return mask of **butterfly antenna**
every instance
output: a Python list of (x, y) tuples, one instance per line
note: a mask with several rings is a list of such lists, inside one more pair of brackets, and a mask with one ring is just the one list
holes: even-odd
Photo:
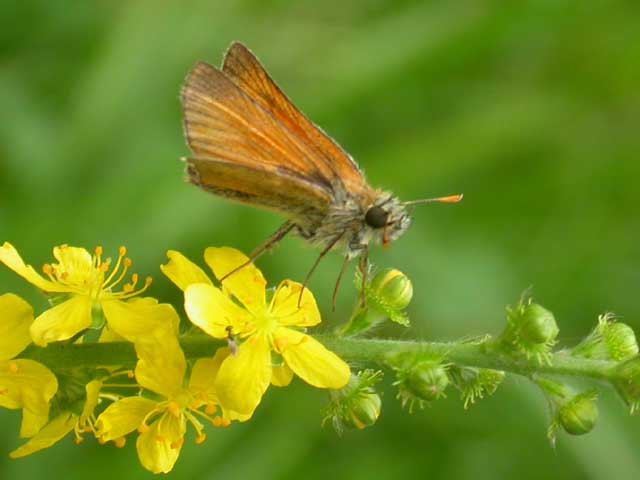
[(404, 202), (401, 204), (405, 206), (414, 205), (428, 203), (456, 203), (460, 202), (463, 198), (463, 194), (454, 195), (441, 197), (415, 200), (411, 201)]
[(288, 234), (295, 226), (292, 222), (287, 221), (282, 225), (260, 245), (250, 253), (248, 260), (236, 267), (220, 278), (221, 282), (240, 270), (252, 263), (260, 256), (274, 246)]
[(332, 311), (335, 312), (336, 308), (336, 301), (339, 288), (341, 281), (348, 265), (350, 260), (349, 256), (347, 254), (344, 261), (335, 284), (333, 293), (332, 298)]
[(302, 297), (307, 284), (311, 276), (319, 264), (322, 259), (338, 242), (343, 236), (345, 232), (342, 232), (329, 243), (322, 251), (319, 255), (311, 268), (307, 274), (305, 278), (300, 291), (297, 306), (300, 309)]

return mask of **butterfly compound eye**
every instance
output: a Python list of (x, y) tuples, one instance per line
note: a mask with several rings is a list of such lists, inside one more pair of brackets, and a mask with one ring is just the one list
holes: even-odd
[(365, 223), (373, 228), (384, 228), (387, 224), (388, 216), (388, 212), (379, 206), (374, 206), (369, 208), (365, 215)]

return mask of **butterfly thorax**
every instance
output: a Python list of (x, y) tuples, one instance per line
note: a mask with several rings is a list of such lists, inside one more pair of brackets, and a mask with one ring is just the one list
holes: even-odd
[(398, 238), (410, 227), (411, 219), (405, 208), (397, 198), (388, 192), (372, 191), (369, 198), (349, 196), (337, 196), (336, 201), (329, 206), (328, 210), (324, 216), (315, 218), (308, 216), (294, 221), (299, 234), (313, 245), (323, 248), (335, 243), (335, 248), (343, 248), (348, 258), (354, 258), (362, 254), (370, 244), (385, 244)]

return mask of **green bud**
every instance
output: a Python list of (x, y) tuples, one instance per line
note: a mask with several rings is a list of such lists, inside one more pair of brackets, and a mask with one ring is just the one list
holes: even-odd
[(559, 409), (557, 417), (559, 423), (568, 434), (575, 435), (582, 435), (590, 432), (594, 427), (598, 417), (598, 408), (596, 402), (597, 395), (593, 392), (587, 392), (575, 396)]
[(552, 313), (540, 305), (532, 302), (525, 294), (520, 300), (516, 307), (507, 307), (507, 325), (497, 342), (507, 351), (515, 351), (525, 354), (527, 358), (534, 357), (541, 363), (550, 363), (550, 355), (551, 349), (556, 342), (559, 329)]
[(632, 328), (625, 324), (616, 322), (613, 315), (608, 313), (600, 316), (598, 324), (592, 332), (578, 345), (571, 350), (572, 355), (595, 359), (606, 360), (623, 361), (631, 358), (637, 355), (639, 350), (635, 334)]
[(431, 365), (422, 365), (412, 370), (403, 386), (414, 396), (423, 400), (432, 401), (437, 399), (443, 396), (445, 390), (449, 383), (449, 379), (445, 367), (440, 364), (435, 364)]
[(640, 357), (637, 356), (616, 367), (614, 384), (618, 392), (630, 408), (632, 415), (640, 406)]
[(379, 301), (396, 310), (401, 310), (407, 307), (411, 301), (413, 293), (413, 288), (412, 283), (407, 276), (398, 270), (394, 269), (386, 269), (379, 272), (372, 280), (370, 286), (371, 293), (377, 297)]
[(624, 323), (609, 323), (607, 328), (603, 331), (603, 339), (610, 357), (613, 360), (619, 361), (628, 359), (637, 355), (639, 350), (635, 334), (632, 328), (625, 324)]
[(593, 390), (578, 393), (569, 385), (541, 376), (534, 376), (533, 380), (541, 389), (549, 403), (552, 421), (548, 429), (548, 436), (552, 444), (555, 444), (557, 429), (560, 427), (571, 435), (582, 435), (591, 431), (595, 425), (598, 417), (597, 398), (597, 392)]
[[(412, 283), (405, 274), (395, 269), (386, 269), (375, 275), (372, 280), (365, 285), (364, 292), (366, 299), (364, 304), (359, 301), (349, 321), (337, 328), (336, 333), (340, 336), (354, 336), (359, 335), (370, 330), (388, 319), (404, 326), (409, 326), (409, 320), (406, 313), (402, 311), (410, 303), (413, 293)], [(361, 280), (357, 280), (355, 284), (362, 284)]]
[(377, 393), (373, 392), (362, 393), (352, 400), (342, 419), (345, 426), (358, 429), (362, 429), (375, 424), (380, 414), (381, 408), (381, 398)]
[(447, 372), (448, 365), (442, 364), (441, 359), (432, 359), (419, 361), (414, 363), (408, 359), (401, 358), (394, 367), (397, 374), (397, 379), (394, 383), (398, 388), (398, 397), (402, 402), (403, 407), (408, 403), (411, 412), (415, 403), (422, 408), (425, 402), (430, 402), (445, 396), (444, 392), (449, 384), (450, 381)]
[(546, 344), (553, 343), (558, 335), (559, 331), (556, 321), (552, 313), (538, 304), (532, 303), (526, 305), (518, 317), (516, 317), (516, 322), (519, 322), (519, 333), (522, 339), (533, 344)]
[(375, 424), (380, 414), (381, 408), (381, 399), (373, 387), (382, 378), (382, 372), (370, 370), (360, 371), (357, 375), (352, 375), (350, 380), (346, 386), (338, 390), (330, 390), (331, 401), (326, 410), (326, 414), (323, 423), (330, 420), (337, 432), (341, 434), (345, 428), (352, 429), (362, 429)]

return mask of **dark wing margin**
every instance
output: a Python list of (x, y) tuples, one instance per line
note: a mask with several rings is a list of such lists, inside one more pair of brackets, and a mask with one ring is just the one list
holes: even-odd
[(230, 46), (225, 56), (222, 69), (226, 76), (264, 109), (273, 113), (280, 122), (290, 131), (310, 145), (315, 153), (315, 158), (318, 163), (323, 163), (332, 170), (335, 176), (343, 185), (346, 191), (353, 194), (361, 194), (368, 192), (369, 188), (362, 173), (353, 159), (334, 141), (318, 127), (314, 124), (299, 110), (293, 104), (274, 82), (251, 51), (238, 41)]

